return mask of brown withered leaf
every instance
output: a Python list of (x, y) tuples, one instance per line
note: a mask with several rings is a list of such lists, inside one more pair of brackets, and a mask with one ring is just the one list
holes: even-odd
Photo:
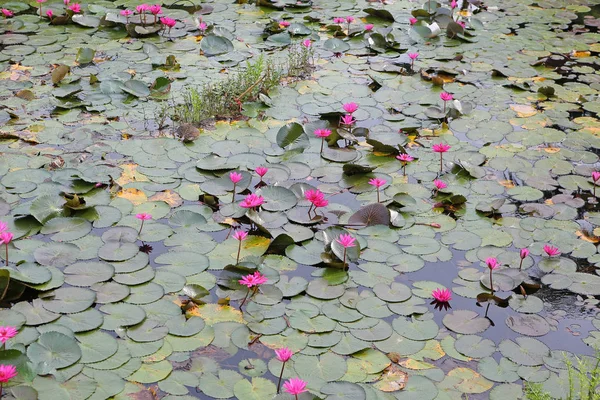
[(63, 64), (60, 64), (53, 70), (51, 75), (51, 79), (54, 85), (55, 85), (61, 82), (68, 73), (69, 73), (70, 69), (69, 67)]

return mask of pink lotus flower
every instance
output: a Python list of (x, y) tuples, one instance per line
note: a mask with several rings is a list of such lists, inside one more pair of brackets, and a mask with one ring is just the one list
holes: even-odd
[(141, 14), (149, 10), (150, 6), (149, 5), (144, 3), (145, 4), (143, 4), (136, 6), (136, 9), (137, 13)]
[(10, 18), (14, 16), (14, 13), (8, 9), (4, 8), (3, 7), (0, 11), (3, 15), (6, 18)]
[(364, 26), (364, 30), (366, 31), (370, 31), (374, 28), (374, 24), (367, 24)]
[(378, 188), (386, 184), (387, 181), (383, 179), (379, 178), (373, 178), (368, 181), (369, 184)]
[(312, 44), (311, 40), (309, 39), (305, 39), (302, 43), (302, 45), (306, 48), (310, 48)]
[(432, 291), (432, 295), (435, 300), (439, 302), (449, 302), (452, 298), (452, 294), (451, 290), (447, 289), (437, 288), (436, 290)]
[(147, 9), (154, 15), (157, 15), (162, 13), (162, 9), (160, 5), (156, 4), (151, 6)]
[(5, 231), (1, 232), (0, 233), (0, 244), (4, 244), (8, 245), (12, 240), (14, 236), (11, 232)]
[(278, 22), (279, 26), (283, 28), (288, 27), (292, 24), (291, 23), (287, 21), (283, 20)]
[(325, 138), (331, 135), (331, 130), (327, 129), (316, 129), (314, 132), (315, 136), (323, 138)]
[(440, 98), (445, 102), (453, 100), (453, 95), (447, 92), (443, 92), (441, 93), (440, 94)]
[(75, 3), (68, 6), (69, 10), (70, 10), (74, 13), (80, 13), (81, 11), (81, 5), (79, 3)]
[(260, 166), (262, 167), (256, 167), (255, 171), (261, 178), (261, 180), (268, 171), (268, 168)]
[(205, 22), (200, 22), (198, 25), (198, 29), (203, 33), (205, 32), (208, 26), (207, 25)]
[(433, 181), (434, 186), (435, 186), (437, 191), (447, 188), (447, 184), (444, 182), (440, 180), (437, 179)]
[(408, 57), (412, 60), (416, 60), (418, 58), (419, 54), (420, 53), (408, 53)]
[(418, 19), (413, 17), (409, 18), (409, 21), (410, 25), (415, 25), (418, 21)]
[(238, 281), (241, 285), (247, 286), (249, 288), (256, 287), (263, 284), (267, 282), (269, 280), (264, 275), (260, 274), (261, 273), (257, 271), (252, 274), (247, 275)]
[(492, 257), (490, 257), (485, 260), (485, 262), (486, 264), (490, 270), (494, 270), (500, 267), (500, 263), (499, 262), (496, 258)]
[(169, 28), (169, 30), (173, 28), (177, 23), (177, 21), (171, 18), (167, 17), (161, 17), (160, 20), (161, 23)]
[(243, 175), (241, 173), (235, 172), (230, 172), (229, 176), (232, 183), (236, 184), (242, 180), (243, 179)]
[(356, 246), (355, 242), (356, 240), (352, 235), (348, 234), (341, 234), (338, 239), (334, 239), (345, 248), (355, 247)]
[(1, 221), (0, 222), (0, 232), (5, 231), (8, 229), (8, 225), (5, 222)]
[(343, 104), (343, 108), (347, 113), (351, 114), (358, 110), (359, 107), (358, 104), (357, 104), (353, 102), (351, 102)]
[(450, 2), (451, 9), (452, 9), (456, 8), (458, 4), (457, 4), (456, 0), (452, 0), (451, 4)]
[(334, 17), (333, 20), (334, 23), (338, 24), (345, 23), (345, 18), (343, 17)]
[(1, 366), (0, 364), (0, 383), (6, 383), (17, 375), (16, 367), (13, 365), (6, 365), (2, 364)]
[(53, 17), (53, 11), (50, 9), (46, 11), (46, 13), (47, 17), (51, 20)]
[(122, 10), (120, 11), (120, 15), (127, 17), (128, 17), (133, 14), (133, 11), (128, 9), (124, 10)]
[(288, 380), (283, 385), (286, 392), (293, 395), (297, 397), (297, 395), (307, 391), (306, 387), (307, 383), (299, 378), (292, 378)]
[(264, 199), (263, 196), (260, 196), (253, 193), (251, 193), (246, 196), (244, 200), (239, 205), (243, 208), (255, 208), (260, 206), (264, 203)]
[(3, 345), (4, 344), (10, 339), (16, 336), (18, 332), (16, 328), (12, 326), (0, 326), (0, 341)]
[(560, 255), (561, 253), (558, 248), (550, 245), (545, 245), (543, 248), (544, 252), (550, 257)]
[(246, 239), (248, 235), (248, 233), (242, 230), (236, 230), (232, 237), (241, 242), (242, 241)]
[(277, 359), (282, 362), (286, 362), (292, 357), (293, 353), (289, 348), (285, 347), (275, 351)]
[(600, 172), (594, 171), (591, 175), (594, 182), (597, 182), (600, 178)]
[(347, 16), (345, 19), (348, 24), (349, 24), (355, 21), (355, 18), (351, 16)]
[(140, 213), (135, 215), (136, 218), (143, 221), (146, 220), (151, 220), (152, 218), (152, 216), (150, 214), (146, 213)]
[(439, 143), (432, 146), (433, 151), (439, 153), (444, 153), (448, 151), (448, 150), (452, 147), (448, 145), (443, 143)]
[(341, 117), (341, 123), (344, 125), (349, 125), (347, 126), (353, 125), (356, 121), (352, 115), (350, 114), (348, 114)]
[(314, 203), (324, 199), (324, 194), (320, 191), (318, 189), (312, 190), (312, 189), (305, 192), (305, 198), (314, 205)]

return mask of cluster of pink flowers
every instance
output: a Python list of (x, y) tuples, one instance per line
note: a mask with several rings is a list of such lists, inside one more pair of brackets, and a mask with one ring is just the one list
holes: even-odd
[[(2, 364), (0, 367), (0, 389), (2, 386), (2, 384), (6, 383), (11, 379), (18, 375), (15, 365), (6, 365)], [(18, 331), (15, 327), (11, 326), (0, 326), (0, 341), (3, 347), (5, 347), (7, 341), (11, 339), (17, 335)]]
[(309, 211), (310, 212), (313, 207), (317, 208), (322, 207), (326, 207), (328, 204), (328, 200), (324, 198), (324, 193), (317, 189), (313, 190), (309, 190), (305, 192), (305, 197), (311, 204)]
[(343, 108), (344, 110), (347, 114), (343, 115), (340, 119), (340, 124), (343, 125), (350, 126), (357, 122), (356, 121), (355, 117), (354, 119), (353, 113), (358, 110), (359, 106), (355, 103), (354, 102), (351, 102), (343, 104)]

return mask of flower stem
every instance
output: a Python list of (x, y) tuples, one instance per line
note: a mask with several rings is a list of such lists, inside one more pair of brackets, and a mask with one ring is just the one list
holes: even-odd
[(520, 271), (522, 269), (523, 259), (524, 261), (523, 257), (520, 262), (519, 269)]
[(492, 276), (492, 269), (490, 269), (490, 287), (492, 294), (493, 296), (494, 294), (494, 290)]
[(343, 259), (343, 264), (345, 268), (346, 265), (346, 251), (347, 253), (345, 246), (344, 248)]
[(377, 202), (380, 203), (380, 195), (379, 188), (377, 188)]
[(236, 202), (235, 201), (235, 197), (236, 183), (233, 184), (232, 199), (232, 203)]
[(277, 387), (277, 394), (281, 393), (280, 392), (280, 388), (283, 374), (285, 365), (285, 362), (283, 362), (281, 370)]
[(239, 242), (237, 255), (236, 260), (236, 266), (239, 262), (239, 260), (241, 249), (242, 241), (240, 240)]
[(322, 154), (324, 145), (324, 137), (322, 137), (321, 147), (320, 150), (320, 154)]
[(8, 243), (5, 243), (6, 255), (6, 266), (8, 267), (9, 262), (8, 249)]
[(244, 298), (240, 304), (239, 307), (240, 312), (247, 299), (250, 292), (250, 288), (249, 286), (246, 294)]
[(446, 111), (446, 101), (444, 101), (444, 105), (443, 112), (445, 115)]
[(144, 220), (141, 220), (141, 224), (140, 228), (138, 232), (138, 236), (140, 235), (144, 224)]
[(596, 197), (596, 184), (594, 181), (593, 186), (593, 196)]
[(443, 153), (440, 153), (440, 172), (444, 171), (443, 170)]
[(406, 165), (404, 162), (403, 167), (403, 176), (406, 176)]
[(298, 400), (298, 396), (297, 393), (295, 396), (295, 400)]

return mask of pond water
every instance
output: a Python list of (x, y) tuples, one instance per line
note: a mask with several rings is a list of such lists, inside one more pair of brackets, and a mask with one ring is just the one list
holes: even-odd
[[(600, 340), (599, 214), (596, 191), (599, 174), (599, 0), (430, 1), (296, 0), (222, 1), (166, 0), (145, 8), (139, 1), (0, 1), (0, 261), (1, 325), (18, 329), (0, 352), (0, 365), (15, 365), (17, 376), (2, 376), (4, 398), (24, 400), (294, 399), (294, 393), (276, 392), (282, 365), (274, 352), (287, 346), (294, 354), (283, 366), (283, 382), (296, 377), (307, 383), (298, 400), (525, 399), (527, 386), (534, 383), (554, 398), (569, 397), (569, 363), (592, 363)], [(239, 281), (256, 272), (267, 281), (250, 289)], [(263, 204), (244, 208), (253, 195), (262, 196)]]

